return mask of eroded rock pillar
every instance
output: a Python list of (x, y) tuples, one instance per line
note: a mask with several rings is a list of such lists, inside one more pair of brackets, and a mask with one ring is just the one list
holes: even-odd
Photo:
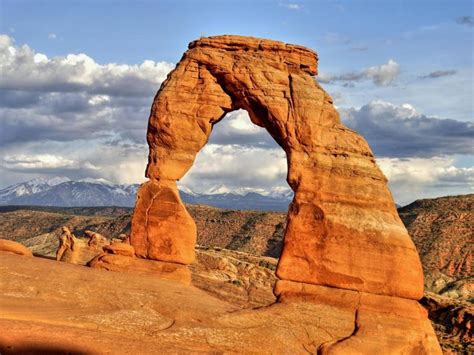
[(150, 151), (146, 175), (150, 180), (140, 186), (133, 216), (130, 241), (139, 257), (183, 264), (191, 264), (195, 258), (194, 248), (197, 235), (196, 226), (181, 200), (177, 187), (177, 183), (191, 167), (198, 152), (206, 143), (211, 132), (213, 123), (221, 119), (232, 106), (231, 98), (226, 94), (206, 68), (194, 61), (186, 60), (184, 55), (182, 60), (164, 82), (154, 100), (149, 121), (147, 139)]
[(136, 255), (143, 258), (186, 264), (193, 263), (195, 256), (194, 249), (197, 233), (196, 224), (185, 208), (181, 200), (175, 181), (161, 181), (153, 179), (141, 185), (138, 192), (135, 209), (144, 213), (134, 213), (132, 221), (133, 231), (130, 242), (134, 246)]

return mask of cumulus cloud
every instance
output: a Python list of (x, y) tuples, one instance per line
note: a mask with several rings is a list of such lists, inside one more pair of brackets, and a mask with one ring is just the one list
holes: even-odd
[(49, 170), (57, 171), (59, 169), (81, 169), (96, 170), (100, 169), (87, 161), (75, 161), (59, 155), (49, 154), (34, 154), (30, 155), (26, 154), (21, 154), (17, 155), (8, 155), (3, 158), (3, 165), (6, 170), (32, 172), (46, 172)]
[(474, 190), (474, 166), (468, 167), (456, 167), (454, 159), (445, 157), (435, 157), (431, 158), (381, 158), (376, 160), (389, 181), (389, 185), (394, 195), (397, 202), (402, 205), (408, 204), (420, 196), (427, 198), (456, 194), (463, 194)]
[(48, 58), (45, 54), (37, 53), (27, 45), (15, 46), (13, 39), (6, 35), (0, 35), (0, 70), (2, 74), (2, 80), (0, 84), (0, 89), (7, 90), (15, 90), (49, 92), (83, 92), (95, 95), (99, 94), (117, 96), (139, 96), (146, 95), (156, 89), (173, 67), (170, 63), (147, 60), (139, 65), (129, 65), (112, 63), (104, 65), (99, 64), (85, 54), (72, 54), (62, 57)]
[(409, 104), (397, 105), (382, 101), (373, 101), (361, 107), (342, 110), (342, 116), (344, 121), (348, 126), (364, 136), (377, 156), (394, 157), (428, 157), (459, 154), (474, 154), (474, 149), (472, 138), (474, 134), (474, 125), (468, 122), (430, 117), (417, 112), (415, 108)]
[(152, 98), (169, 71), (174, 67), (171, 63), (146, 61), (139, 65), (122, 65), (113, 63), (101, 65), (85, 54), (72, 54), (62, 57), (48, 58), (45, 54), (38, 53), (26, 45), (16, 47), (13, 39), (6, 35), (0, 35), (0, 70), (2, 77), (0, 84), (0, 146), (21, 142), (40, 140), (68, 141), (77, 139), (94, 138), (115, 135), (136, 142), (144, 142), (146, 125)]
[(147, 161), (147, 148), (145, 144), (122, 144), (123, 141), (117, 142), (107, 139), (89, 139), (67, 142), (48, 141), (19, 143), (2, 149), (2, 159), (0, 159), (0, 185), (3, 186), (41, 176), (66, 176), (72, 179), (93, 178), (103, 178), (118, 183), (135, 183), (144, 181), (144, 173)]
[(57, 38), (57, 35), (55, 33), (52, 33), (48, 34), (48, 39), (49, 39), (53, 40)]
[(198, 155), (192, 168), (180, 182), (198, 192), (205, 192), (217, 185), (223, 184), (232, 190), (242, 189), (240, 188), (262, 189), (268, 191), (277, 187), (288, 187), (286, 180), (287, 165), (284, 151), (278, 147), (268, 149), (231, 144), (225, 145), (214, 144), (210, 143), (205, 146)]
[(420, 76), (418, 77), (423, 79), (427, 78), (437, 78), (442, 77), (455, 75), (458, 72), (455, 70), (437, 70), (425, 75)]
[(210, 138), (210, 143), (215, 144), (232, 144), (271, 148), (277, 147), (273, 139), (266, 130), (252, 123), (246, 110), (237, 110), (229, 113), (219, 122), (215, 125)]
[(318, 80), (323, 83), (337, 83), (339, 82), (347, 86), (354, 82), (358, 82), (366, 80), (371, 80), (376, 86), (387, 86), (393, 84), (399, 75), (400, 67), (396, 61), (391, 59), (385, 64), (369, 67), (361, 71), (350, 72), (339, 75), (335, 75), (321, 74), (318, 76)]

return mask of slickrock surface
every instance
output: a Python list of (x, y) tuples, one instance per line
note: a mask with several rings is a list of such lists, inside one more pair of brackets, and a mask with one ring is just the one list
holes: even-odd
[(0, 252), (6, 252), (24, 256), (33, 256), (32, 251), (23, 245), (19, 243), (9, 240), (0, 239)]
[(220, 249), (202, 248), (196, 248), (196, 262), (189, 266), (192, 273), (192, 283), (197, 287), (210, 293), (215, 297), (240, 306), (246, 308), (260, 307), (274, 303), (276, 300), (273, 290), (277, 279), (274, 273), (277, 264), (277, 260), (273, 258), (257, 257), (245, 253)]
[(423, 293), (423, 278), (421, 264), (415, 247), (398, 216), (386, 179), (376, 164), (372, 153), (365, 140), (356, 133), (343, 126), (329, 96), (312, 77), (317, 74), (317, 53), (303, 47), (249, 37), (231, 36), (206, 37), (192, 42), (181, 60), (163, 83), (153, 103), (148, 128), (149, 160), (146, 175), (150, 180), (141, 186), (132, 221), (131, 243), (139, 256), (159, 260), (188, 264), (193, 260), (196, 227), (179, 198), (176, 183), (191, 167), (196, 155), (209, 139), (213, 126), (229, 112), (238, 109), (247, 110), (253, 123), (265, 128), (285, 151), (288, 159), (288, 183), (296, 194), (289, 210), (284, 246), (276, 274), (282, 279), (419, 300)]
[(193, 286), (162, 279), (154, 275), (100, 270), (39, 258), (27, 258), (7, 253), (0, 253), (0, 281), (2, 291), (0, 295), (0, 352), (6, 355), (21, 352), (54, 353), (149, 354), (158, 352), (170, 353), (316, 353), (319, 348), (320, 353), (347, 353), (346, 346), (351, 342), (351, 348), (366, 352), (383, 346), (384, 354), (417, 353), (439, 354), (439, 347), (425, 317), (420, 317), (420, 308), (404, 305), (417, 302), (385, 296), (366, 295), (358, 292), (310, 285), (317, 298), (288, 293), (280, 303), (269, 304), (257, 309), (244, 309), (230, 300), (223, 301)]
[(126, 256), (118, 254), (101, 253), (89, 262), (88, 266), (97, 269), (136, 274), (142, 274), (153, 275), (162, 279), (175, 281), (187, 284), (191, 284), (191, 273), (187, 267), (180, 264), (141, 259), (134, 257)]
[[(228, 211), (205, 206), (186, 205), (198, 226), (198, 243), (204, 245), (196, 249), (196, 262), (190, 265), (193, 285), (210, 293), (220, 299), (242, 307), (264, 306), (276, 301), (272, 291), (276, 279), (274, 273), (278, 259), (260, 256), (267, 254), (273, 256), (274, 246), (281, 247), (281, 240), (286, 216), (281, 213), (273, 213), (253, 211)], [(59, 221), (63, 221), (78, 235), (82, 235), (85, 227), (100, 231), (110, 239), (120, 234), (129, 232), (130, 209), (126, 208), (121, 209), (104, 207), (98, 208), (13, 207), (0, 213), (0, 236), (24, 242), (36, 253), (53, 256), (58, 246), (50, 244), (49, 240), (57, 242), (57, 231), (61, 226)], [(431, 303), (423, 303), (430, 311), (430, 317), (443, 350), (461, 354), (469, 354), (469, 339), (461, 340), (458, 334), (468, 334), (467, 329), (468, 323), (457, 318), (467, 319), (474, 300), (474, 280), (460, 275), (449, 276), (441, 273), (436, 268), (436, 263), (430, 264), (430, 253), (421, 253), (422, 262), (435, 267), (425, 267), (426, 289), (441, 296), (434, 309)], [(438, 234), (443, 228), (430, 228), (432, 219), (423, 217), (432, 210), (432, 204), (424, 200), (422, 204), (416, 203), (400, 210), (401, 217), (410, 229), (411, 222), (418, 220), (416, 228), (424, 233), (413, 233), (414, 241), (420, 250), (429, 250), (429, 246), (435, 239), (437, 244), (444, 244), (449, 250), (472, 230), (464, 228), (466, 219), (472, 218), (473, 211), (465, 211), (471, 215), (466, 217), (464, 213), (446, 213), (451, 233)], [(467, 195), (437, 199), (432, 202), (441, 203), (445, 211), (458, 211), (471, 196)], [(237, 251), (220, 249), (225, 247), (253, 253), (252, 255)], [(117, 264), (114, 259), (115, 264), (105, 263), (101, 266), (110, 269)], [(150, 272), (149, 262), (144, 261), (145, 269)], [(440, 297), (425, 292), (425, 297)], [(430, 223), (423, 229), (423, 222)]]

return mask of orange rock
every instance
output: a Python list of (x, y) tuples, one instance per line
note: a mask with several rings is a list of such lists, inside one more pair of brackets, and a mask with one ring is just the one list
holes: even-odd
[(283, 280), (279, 280), (275, 288), (275, 292), (279, 297), (281, 302), (293, 301), (300, 299), (337, 308), (352, 309), (354, 316), (353, 320), (354, 326), (352, 333), (342, 338), (330, 340), (319, 345), (317, 353), (321, 355), (326, 354), (377, 354), (383, 349), (383, 354), (442, 354), (441, 350), (435, 334), (427, 315), (426, 311), (417, 301), (398, 297), (384, 296), (349, 290), (337, 289), (321, 286)]
[(191, 282), (191, 273), (187, 266), (174, 263), (170, 263), (150, 260), (146, 260), (118, 254), (110, 254), (104, 253), (97, 256), (88, 263), (88, 266), (97, 269), (103, 269), (111, 271), (151, 275), (158, 277), (159, 279), (175, 281), (189, 285)]
[[(232, 297), (221, 300), (210, 294), (191, 285), (165, 280), (147, 272), (112, 272), (82, 267), (40, 258), (25, 258), (17, 255), (4, 253), (0, 258), (0, 282), (2, 289), (0, 293), (0, 347), (2, 354), (34, 353), (141, 354), (171, 353), (276, 354), (315, 354), (321, 352), (341, 354), (420, 354), (441, 355), (428, 321), (415, 301), (315, 285), (303, 285), (308, 294), (302, 298), (299, 285), (295, 286), (298, 292), (292, 295), (286, 292), (280, 302), (253, 309), (243, 309), (233, 303)], [(124, 262), (128, 271), (131, 265), (158, 265), (183, 270), (188, 268), (183, 265), (105, 254), (113, 260), (107, 267)]]
[(33, 256), (32, 251), (23, 245), (19, 243), (12, 241), (8, 240), (0, 239), (0, 252), (7, 252), (25, 256)]
[(88, 230), (87, 230), (83, 232), (85, 236), (89, 237), (88, 244), (89, 247), (98, 248), (100, 248), (104, 246), (109, 244), (109, 240), (104, 236), (99, 233)]
[(118, 242), (114, 242), (109, 245), (104, 246), (103, 249), (106, 252), (112, 254), (127, 256), (133, 257), (135, 256), (135, 252), (134, 248), (130, 244)]
[(60, 242), (56, 254), (56, 260), (79, 265), (85, 265), (92, 259), (102, 252), (102, 248), (109, 243), (105, 237), (98, 233), (90, 231), (85, 231), (85, 234), (89, 239), (78, 238), (72, 233), (68, 227), (62, 227), (63, 234), (58, 237)]
[(342, 124), (330, 96), (322, 89), (313, 76), (317, 74), (317, 53), (306, 48), (274, 41), (240, 36), (216, 36), (193, 41), (181, 60), (163, 83), (153, 103), (148, 128), (149, 159), (146, 175), (150, 180), (140, 188), (132, 222), (131, 243), (140, 257), (187, 264), (193, 261), (196, 228), (180, 199), (176, 187), (176, 181), (182, 178), (192, 165), (197, 153), (207, 142), (214, 126), (231, 110), (246, 109), (253, 123), (266, 129), (286, 153), (288, 162), (288, 183), (296, 194), (289, 210), (284, 245), (276, 274), (282, 279), (413, 299), (421, 298), (423, 290), (423, 275), (418, 253), (398, 215), (385, 177), (377, 165), (367, 142), (359, 135)]
[(141, 185), (138, 191), (134, 214), (132, 218), (132, 232), (129, 243), (135, 248), (136, 255), (143, 258), (186, 264), (192, 263), (195, 258), (194, 246), (197, 238), (196, 226), (192, 218), (186, 210), (180, 198), (175, 181), (165, 183), (155, 180), (151, 180)]

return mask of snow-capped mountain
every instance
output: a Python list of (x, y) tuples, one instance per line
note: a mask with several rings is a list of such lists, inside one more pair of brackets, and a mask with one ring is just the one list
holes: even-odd
[[(245, 187), (234, 189), (232, 189), (223, 184), (221, 184), (207, 190), (202, 195), (213, 195), (234, 194), (244, 196), (250, 193), (256, 193), (260, 195), (268, 197), (281, 198), (291, 200), (293, 196), (293, 191), (288, 187), (277, 186), (268, 191), (268, 190)], [(179, 187), (181, 191), (192, 190), (182, 185)]]
[(139, 185), (122, 185), (114, 184), (103, 179), (85, 179), (77, 181), (72, 181), (67, 178), (58, 177), (50, 179), (36, 179), (8, 187), (4, 189), (0, 190), (0, 205), (40, 205), (65, 207), (92, 206), (134, 206), (136, 191)]
[[(36, 179), (10, 186), (0, 190), (0, 205), (34, 205), (68, 207), (117, 206), (133, 207), (135, 202), (136, 194), (139, 184), (115, 184), (104, 179), (93, 179), (89, 178), (73, 181), (64, 177), (57, 177), (50, 179)], [(232, 190), (223, 185), (221, 185), (204, 193), (197, 193), (185, 186), (179, 186), (182, 201), (189, 204), (200, 204), (229, 209), (265, 210), (286, 211), (293, 195), (290, 189), (278, 188), (268, 192), (244, 188), (236, 190)]]
[(14, 197), (24, 196), (39, 193), (59, 184), (70, 181), (67, 177), (57, 177), (50, 179), (38, 178), (25, 182), (13, 185), (10, 186), (4, 189), (0, 190), (0, 201)]

